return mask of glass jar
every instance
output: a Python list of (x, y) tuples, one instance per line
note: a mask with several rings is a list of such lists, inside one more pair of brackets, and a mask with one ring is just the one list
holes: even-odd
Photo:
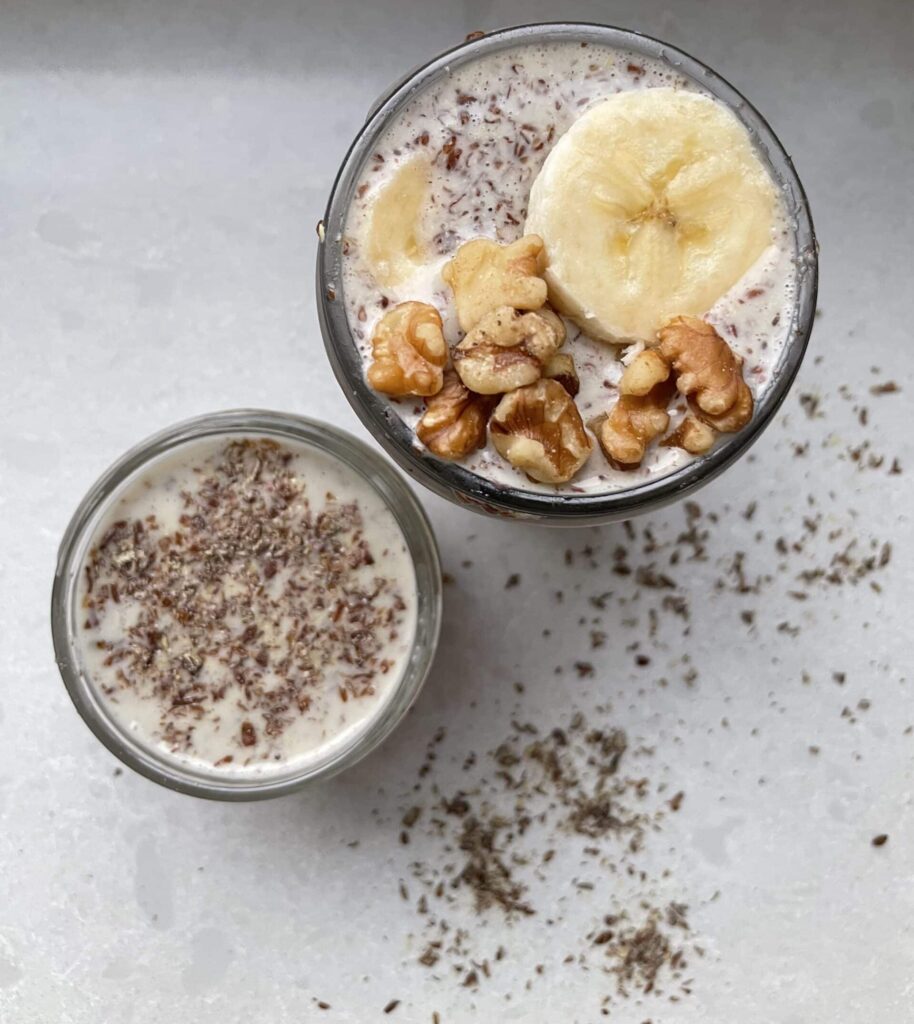
[[(634, 32), (606, 26), (577, 23), (556, 23), (509, 28), (466, 41), (410, 73), (376, 103), (346, 156), (332, 190), (320, 234), (317, 263), (317, 307), (326, 350), (340, 386), (368, 430), (407, 473), (440, 496), (481, 513), (539, 521), (553, 525), (586, 525), (626, 519), (683, 498), (710, 481), (748, 450), (774, 416), (785, 397), (802, 362), (815, 316), (818, 270), (817, 245), (806, 197), (790, 158), (761, 114), (731, 85), (693, 57), (665, 43)], [(610, 46), (665, 62), (729, 107), (748, 131), (783, 197), (793, 229), (794, 254), (798, 280), (787, 340), (772, 379), (757, 402), (752, 422), (737, 434), (727, 436), (707, 455), (696, 457), (674, 471), (624, 489), (600, 493), (546, 493), (503, 486), (472, 473), (459, 464), (438, 459), (417, 445), (411, 428), (397, 416), (386, 399), (367, 386), (360, 354), (351, 332), (343, 299), (342, 239), (350, 205), (364, 167), (382, 135), (416, 94), (469, 62), (517, 45), (551, 43), (565, 41)]]
[[(262, 799), (289, 793), (318, 778), (325, 778), (359, 761), (391, 732), (416, 698), (428, 674), (439, 636), (442, 593), (441, 571), (435, 539), (425, 513), (408, 485), (383, 457), (352, 436), (325, 423), (286, 414), (255, 410), (217, 412), (180, 423), (152, 436), (126, 453), (94, 483), (74, 513), (61, 543), (52, 594), (51, 621), (56, 660), (65, 685), (77, 710), (100, 741), (125, 764), (165, 787), (197, 796), (230, 801)], [(398, 682), (374, 715), (343, 744), (331, 746), (323, 757), (258, 776), (228, 775), (195, 767), (139, 739), (114, 714), (89, 677), (80, 654), (77, 632), (81, 622), (78, 598), (80, 571), (98, 526), (123, 491), (163, 456), (191, 442), (239, 435), (264, 436), (305, 445), (346, 466), (368, 484), (389, 509), (404, 538), (413, 565), (416, 584), (416, 625), (412, 646)]]

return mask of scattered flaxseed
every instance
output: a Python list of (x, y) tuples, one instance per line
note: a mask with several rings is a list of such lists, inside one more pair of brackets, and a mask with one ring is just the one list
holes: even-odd
[(601, 944), (611, 962), (610, 972), (615, 976), (618, 994), (626, 996), (633, 990), (647, 994), (655, 991), (664, 971), (669, 971), (674, 980), (680, 979), (687, 965), (683, 952), (675, 947), (663, 925), (688, 931), (687, 908), (680, 904), (670, 904), (665, 914), (656, 909), (649, 910), (643, 923), (636, 927), (610, 914), (605, 920), (611, 927), (600, 936), (606, 936)]
[(526, 886), (516, 881), (508, 864), (503, 857), (499, 847), (500, 838), (508, 823), (495, 817), (484, 823), (470, 814), (464, 819), (458, 839), (458, 847), (465, 856), (465, 862), (454, 884), (468, 887), (472, 892), (477, 913), (497, 906), (508, 915), (515, 914), (529, 915), (535, 913), (525, 898)]
[(823, 414), (819, 410), (820, 402), (820, 398), (816, 395), (808, 393), (801, 393), (799, 396), (799, 401), (802, 408), (808, 417), (812, 419), (819, 417), (821, 418)]
[(441, 942), (430, 942), (418, 959), (418, 962), (424, 966), (431, 967), (438, 963), (440, 957), (439, 950), (442, 944)]
[[(414, 827), (410, 871), (424, 895), (416, 902), (419, 963), (458, 984), (481, 989), (503, 960), (522, 966), (530, 978), (538, 972), (523, 939), (530, 929), (577, 921), (562, 908), (566, 898), (610, 911), (548, 963), (586, 972), (588, 989), (600, 978), (611, 988), (601, 1012), (616, 1017), (613, 1001), (662, 993), (675, 1001), (692, 990), (686, 964), (699, 954), (689, 936), (687, 911), (647, 876), (639, 851), (657, 842), (656, 831), (674, 828), (673, 812), (690, 813), (674, 783), (660, 789), (652, 783), (647, 754), (629, 750), (625, 734), (609, 728), (594, 730), (577, 714), (554, 729), (521, 721), (491, 752), (466, 755), (460, 790), (436, 787), (435, 762), (426, 761), (421, 772), (422, 795), (409, 795), (425, 808)], [(791, 494), (787, 510), (773, 514), (761, 489), (756, 500), (715, 508), (688, 501), (664, 516), (636, 520), (589, 536), (555, 553), (559, 577), (549, 584), (559, 618), (541, 631), (544, 639), (578, 629), (578, 652), (594, 662), (565, 657), (564, 676), (611, 681), (616, 673), (643, 697), (651, 686), (699, 686), (700, 647), (674, 645), (706, 625), (709, 605), (723, 631), (742, 621), (757, 641), (771, 644), (814, 628), (811, 603), (836, 588), (878, 587), (893, 565), (892, 542), (870, 534), (868, 522), (828, 491)], [(812, 432), (826, 416), (828, 399), (800, 397)], [(644, 902), (619, 906), (615, 877), (635, 880)], [(510, 951), (493, 956), (491, 919), (507, 919)], [(854, 678), (826, 668), (800, 673), (805, 688), (832, 677), (839, 686)], [(869, 699), (848, 691), (843, 718), (852, 725), (862, 718)], [(842, 447), (834, 444), (830, 458), (847, 472), (878, 455), (865, 446), (858, 462), (841, 463)], [(714, 568), (711, 587), (694, 586), (694, 562)], [(771, 694), (771, 706), (781, 713), (790, 711), (785, 688)], [(638, 657), (662, 668), (656, 673), (634, 671)], [(767, 722), (749, 722), (752, 736), (770, 735)], [(720, 729), (740, 729), (737, 715), (720, 719)], [(809, 470), (819, 450), (802, 441)], [(806, 742), (807, 755), (821, 759), (822, 747)], [(781, 616), (760, 613), (765, 599)], [(783, 619), (785, 603), (797, 621)], [(866, 422), (877, 421), (876, 402)], [(538, 641), (540, 623), (530, 634)]]
[[(655, 793), (641, 762), (632, 777), (622, 770), (626, 758), (650, 756), (647, 747), (630, 754), (626, 734), (620, 729), (589, 727), (582, 713), (573, 714), (566, 725), (543, 731), (532, 723), (514, 721), (512, 733), (477, 764), (477, 757), (463, 759), (478, 769), (464, 788), (448, 796), (432, 781), (417, 784), (416, 793), (429, 785), (430, 800), (412, 824), (424, 856), (410, 863), (409, 869), (424, 893), (415, 905), (423, 942), (417, 962), (428, 969), (446, 964), (462, 986), (474, 989), (482, 985), (509, 953), (502, 947), (486, 950), (487, 920), (493, 914), (504, 917), (520, 939), (527, 920), (541, 917), (537, 902), (546, 897), (548, 913), (537, 927), (555, 924), (554, 891), (562, 876), (555, 876), (555, 845), (536, 852), (536, 838), (577, 844), (580, 855), (601, 868), (597, 878), (571, 877), (565, 882), (575, 890), (613, 899), (613, 886), (607, 891), (600, 875), (622, 874), (642, 880), (641, 922), (637, 927), (627, 925), (624, 906), (617, 911), (619, 941), (604, 940), (612, 949), (597, 962), (588, 961), (586, 950), (593, 937), (581, 936), (582, 945), (570, 961), (613, 977), (612, 998), (624, 997), (628, 988), (660, 992), (660, 982), (676, 984), (678, 996), (688, 994), (681, 977), (685, 962), (683, 944), (689, 933), (684, 905), (652, 902), (650, 879), (636, 861), (651, 832), (658, 830), (666, 809), (679, 810), (685, 795), (680, 791), (662, 806), (649, 800)], [(535, 974), (546, 970), (535, 963), (528, 968)], [(427, 857), (430, 847), (438, 852), (434, 860)], [(623, 953), (623, 940), (633, 948)], [(403, 816), (416, 814), (410, 806)]]
[(402, 822), (403, 826), (410, 829), (416, 822), (420, 816), (422, 809), (418, 806), (413, 806), (403, 815)]

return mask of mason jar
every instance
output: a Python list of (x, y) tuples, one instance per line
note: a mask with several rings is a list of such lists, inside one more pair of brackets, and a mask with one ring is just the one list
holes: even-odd
[[(361, 759), (391, 732), (415, 700), (429, 672), (437, 643), (441, 619), (442, 579), (435, 539), (426, 515), (408, 485), (384, 457), (350, 435), (328, 424), (298, 416), (257, 410), (223, 411), (182, 422), (150, 437), (124, 454), (94, 483), (74, 513), (61, 542), (52, 593), (51, 622), (56, 661), (64, 683), (76, 709), (99, 740), (126, 765), (165, 787), (194, 796), (233, 801), (259, 799), (287, 794), (315, 780), (331, 776)], [(267, 773), (231, 773), (207, 767), (173, 753), (143, 735), (115, 713), (86, 662), (79, 636), (85, 615), (79, 604), (79, 578), (100, 525), (107, 520), (119, 497), (165, 459), (201, 441), (222, 439), (267, 438), (313, 451), (352, 472), (378, 496), (389, 511), (404, 540), (415, 578), (415, 630), (400, 673), (383, 701), (343, 743), (329, 745), (327, 751), (301, 765), (271, 766)]]

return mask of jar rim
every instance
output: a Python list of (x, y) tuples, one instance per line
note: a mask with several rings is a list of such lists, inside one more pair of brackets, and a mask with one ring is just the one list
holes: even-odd
[[(290, 793), (317, 779), (326, 778), (356, 763), (385, 739), (416, 699), (431, 669), (441, 627), (442, 579), (437, 545), (428, 517), (408, 484), (383, 456), (347, 432), (310, 417), (253, 409), (237, 409), (208, 414), (179, 422), (142, 440), (109, 466), (88, 490), (74, 512), (61, 541), (51, 595), (51, 628), (57, 666), (74, 707), (98, 739), (121, 761), (149, 779), (178, 792), (217, 800), (236, 801), (264, 799)], [(379, 496), (393, 516), (403, 536), (414, 568), (417, 601), (415, 635), (407, 662), (392, 691), (373, 716), (345, 744), (331, 745), (327, 755), (288, 772), (255, 776), (222, 776), (197, 768), (138, 740), (116, 720), (81, 666), (77, 648), (75, 596), (85, 552), (101, 520), (115, 498), (147, 466), (178, 447), (205, 439), (235, 435), (269, 436), (305, 444), (353, 470)]]
[[(585, 525), (627, 518), (686, 496), (718, 476), (751, 447), (777, 412), (796, 377), (809, 341), (815, 316), (818, 282), (818, 245), (805, 191), (787, 152), (761, 113), (722, 76), (684, 51), (652, 37), (629, 30), (586, 22), (554, 22), (505, 28), (462, 42), (411, 71), (374, 105), (343, 160), (329, 196), (318, 247), (316, 278), (318, 315), (325, 346), (335, 376), (360, 420), (401, 468), (433, 492), (482, 513), (543, 520), (562, 525)], [(504, 486), (417, 447), (412, 430), (391, 409), (388, 402), (368, 386), (343, 300), (342, 243), (349, 206), (364, 165), (384, 131), (393, 123), (403, 106), (440, 76), (486, 55), (517, 45), (559, 41), (593, 42), (628, 50), (669, 63), (727, 106), (748, 130), (758, 153), (781, 190), (792, 222), (798, 285), (788, 336), (771, 381), (756, 403), (754, 418), (743, 430), (722, 440), (709, 454), (697, 456), (671, 472), (619, 490), (584, 493), (548, 493)]]

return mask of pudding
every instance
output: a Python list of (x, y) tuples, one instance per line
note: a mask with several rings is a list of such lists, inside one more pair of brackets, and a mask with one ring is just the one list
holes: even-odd
[[(753, 407), (772, 386), (794, 324), (798, 282), (795, 230), (783, 198), (746, 129), (728, 107), (667, 61), (602, 44), (565, 41), (525, 42), (479, 55), (417, 91), (385, 127), (359, 172), (342, 230), (340, 300), (368, 382), (414, 434), (416, 449), (451, 460), (498, 487), (563, 494), (601, 494), (631, 488), (684, 466), (751, 421)], [(604, 424), (624, 398), (633, 407), (644, 395), (628, 395), (622, 376), (646, 349), (662, 352), (661, 330), (683, 317), (698, 319), (716, 335), (693, 323), (686, 347), (693, 351), (708, 338), (704, 354), (742, 376), (740, 416), (727, 418), (693, 388), (695, 358), (668, 359), (648, 431), (633, 444), (613, 444)], [(493, 328), (529, 337), (551, 325), (524, 326), (518, 319), (527, 312), (562, 318), (551, 347), (522, 353), (538, 378), (478, 392), (464, 373), (468, 344), (481, 326), (490, 351)], [(484, 240), (503, 252), (532, 240), (529, 275), (543, 288), (498, 287), (489, 303), (460, 296), (461, 266)], [(516, 422), (552, 416), (553, 438), (517, 437)], [(497, 254), (478, 251), (468, 275), (490, 284)], [(408, 339), (410, 361), (417, 352), (423, 373), (402, 374), (404, 345), (397, 351), (390, 336)], [(563, 376), (570, 358), (575, 382), (569, 401), (546, 378)], [(646, 419), (636, 407), (625, 411), (622, 434), (636, 434)], [(562, 457), (543, 467), (541, 453), (558, 437)], [(414, 314), (404, 330), (389, 320), (405, 311)], [(563, 356), (563, 366), (550, 370), (551, 355)], [(461, 435), (440, 440), (445, 426)]]
[(378, 491), (350, 466), (305, 442), (250, 433), (191, 439), (141, 467), (114, 496), (85, 547), (76, 590), (73, 645), (78, 666), (115, 728), (155, 755), (185, 770), (240, 782), (304, 772), (356, 743), (386, 710), (407, 669), (416, 636), (417, 588), (413, 559), (399, 524)]

